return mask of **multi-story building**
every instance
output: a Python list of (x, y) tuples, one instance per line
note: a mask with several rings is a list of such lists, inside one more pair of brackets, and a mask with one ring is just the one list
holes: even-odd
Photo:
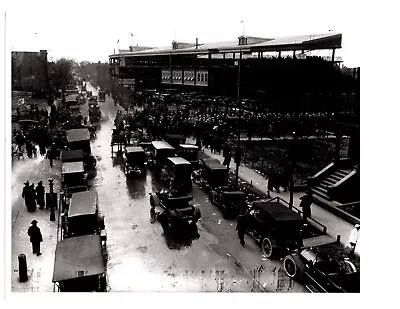
[[(132, 89), (154, 88), (177, 89), (186, 92), (200, 92), (206, 94), (236, 96), (240, 87), (240, 97), (255, 98), (265, 100), (302, 100), (306, 99), (312, 102), (316, 97), (320, 102), (321, 95), (334, 98), (343, 93), (353, 93), (356, 86), (353, 78), (344, 74), (339, 70), (341, 59), (335, 55), (336, 50), (341, 48), (342, 34), (331, 32), (323, 34), (270, 38), (240, 36), (237, 41), (206, 43), (186, 43), (173, 41), (171, 47), (141, 48), (137, 47), (128, 52), (109, 55), (111, 73), (114, 79)], [(310, 56), (315, 51), (329, 53), (330, 57), (316, 57)]]

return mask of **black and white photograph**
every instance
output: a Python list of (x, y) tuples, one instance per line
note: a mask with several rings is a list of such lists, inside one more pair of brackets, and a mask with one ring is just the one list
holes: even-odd
[(360, 88), (361, 65), (353, 41), (356, 6), (350, 1), (178, 1), (93, 1), (31, 1), (24, 7), (15, 3), (3, 12), (6, 71), (6, 165), (11, 170), (4, 186), (10, 197), (5, 206), (5, 223), (10, 229), (5, 257), (10, 263), (4, 271), (11, 295), (18, 293), (122, 292), (301, 293), (360, 293), (361, 220), (360, 209)]

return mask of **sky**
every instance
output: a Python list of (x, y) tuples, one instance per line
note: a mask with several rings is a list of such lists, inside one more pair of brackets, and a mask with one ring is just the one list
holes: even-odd
[(336, 54), (342, 57), (346, 66), (350, 67), (361, 66), (358, 60), (359, 46), (359, 26), (355, 20), (359, 10), (358, 1), (342, 0), (331, 1), (313, 0), (282, 1), (250, 0), (243, 1), (229, 0), (160, 0), (124, 1), (120, 0), (106, 1), (41, 1), (11, 1), (7, 3), (5, 16), (7, 40), (10, 49), (16, 51), (36, 51), (47, 48), (50, 59), (56, 60), (62, 57), (70, 58), (80, 61), (107, 62), (109, 55), (119, 48), (127, 50), (130, 44), (142, 46), (170, 46), (173, 39), (193, 43), (197, 37), (200, 43), (205, 42), (236, 40), (243, 32), (247, 35), (265, 37), (273, 37), (325, 33), (332, 30), (343, 34), (342, 47)]

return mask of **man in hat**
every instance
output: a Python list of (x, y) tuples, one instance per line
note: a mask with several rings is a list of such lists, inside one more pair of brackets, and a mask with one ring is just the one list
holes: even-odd
[(356, 224), (354, 228), (351, 232), (349, 239), (349, 243), (348, 246), (350, 249), (350, 255), (354, 255), (355, 250), (356, 246), (359, 236), (360, 225), (358, 224)]
[(37, 221), (35, 220), (34, 219), (31, 223), (32, 227), (31, 225), (28, 229), (28, 236), (30, 236), (30, 241), (32, 244), (32, 246), (33, 254), (37, 254), (37, 256), (40, 256), (41, 255), (40, 248), (40, 242), (42, 242), (43, 241), (41, 232), (39, 227), (37, 227)]
[(242, 210), (240, 214), (239, 214), (237, 218), (237, 222), (236, 231), (238, 232), (238, 236), (240, 241), (240, 243), (244, 248), (245, 246), (245, 244), (244, 237), (246, 229), (246, 225), (247, 215), (245, 210)]
[(42, 186), (42, 181), (39, 181), (37, 186), (35, 190), (36, 192), (36, 197), (37, 203), (39, 206), (39, 208), (43, 210), (45, 206), (45, 189), (43, 185)]
[(309, 192), (301, 197), (300, 196), (301, 204), (300, 202), (300, 207), (303, 208), (303, 218), (306, 222), (308, 217), (311, 217), (311, 212), (312, 198), (312, 194), (309, 190)]
[(30, 184), (29, 189), (30, 187), (30, 196), (31, 194), (30, 202), (31, 208), (34, 212), (35, 211), (37, 206), (36, 205), (36, 194), (34, 184), (32, 184), (34, 183)]
[(22, 195), (22, 199), (23, 197), (25, 200), (25, 204), (28, 209), (29, 210), (31, 194), (30, 193), (29, 181), (28, 180), (25, 184), (24, 182), (25, 186), (23, 189)]
[(52, 148), (48, 149), (47, 153), (46, 158), (49, 159), (50, 167), (53, 167), (53, 163), (54, 157)]

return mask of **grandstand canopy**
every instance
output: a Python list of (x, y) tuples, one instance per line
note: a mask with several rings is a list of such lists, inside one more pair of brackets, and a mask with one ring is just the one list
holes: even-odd
[[(300, 50), (313, 50), (334, 49), (341, 48), (342, 38), (342, 33), (329, 32), (324, 34), (314, 34), (294, 36), (261, 39), (256, 41), (258, 43), (252, 43), (253, 41), (249, 40), (250, 44), (239, 45), (239, 41), (214, 42), (195, 45), (190, 43), (190, 47), (174, 49), (170, 46), (166, 47), (159, 47), (138, 51), (110, 55), (110, 58), (117, 58), (123, 56), (148, 56), (159, 55), (182, 54), (209, 54), (237, 52), (281, 51)], [(248, 36), (248, 38), (254, 38), (252, 37)]]

